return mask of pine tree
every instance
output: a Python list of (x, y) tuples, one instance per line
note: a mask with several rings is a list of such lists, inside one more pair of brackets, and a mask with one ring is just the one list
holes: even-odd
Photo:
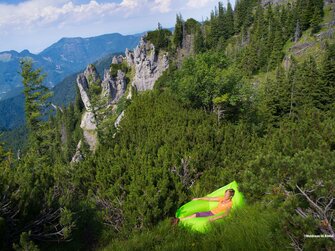
[(288, 76), (287, 78), (290, 90), (290, 95), (289, 93), (290, 99), (289, 104), (290, 102), (290, 107), (289, 116), (292, 117), (294, 112), (294, 109), (296, 105), (296, 100), (295, 102), (296, 94), (296, 86), (298, 75), (296, 74), (297, 68), (297, 63), (295, 58), (291, 57), (290, 60), (290, 66), (288, 70)]
[(226, 28), (226, 10), (223, 6), (223, 4), (224, 3), (220, 2), (218, 4), (218, 8), (217, 25), (217, 29), (216, 31), (218, 35), (218, 38), (224, 37), (226, 40), (228, 37), (228, 36)]
[(269, 57), (267, 47), (267, 40), (268, 30), (266, 22), (264, 15), (264, 8), (259, 4), (256, 9), (255, 19), (253, 28), (251, 33), (252, 35), (251, 41), (250, 45), (254, 47), (257, 52), (256, 57), (257, 55), (257, 61), (258, 63), (257, 68), (261, 68), (265, 66), (267, 66), (268, 59)]
[(225, 25), (227, 33), (228, 38), (234, 35), (235, 31), (234, 30), (234, 14), (231, 3), (228, 1), (226, 16), (226, 20)]
[(283, 49), (283, 42), (282, 31), (280, 27), (278, 25), (277, 28), (275, 32), (275, 38), (273, 42), (273, 46), (270, 58), (270, 60), (269, 64), (270, 68), (269, 69), (273, 68), (278, 65), (278, 63), (282, 60), (283, 56), (282, 47)]
[(298, 79), (296, 87), (297, 92), (296, 93), (296, 97), (297, 107), (300, 108), (309, 107), (307, 108), (316, 107), (320, 107), (320, 103), (321, 99), (320, 94), (320, 76), (318, 68), (314, 58), (310, 56), (310, 58), (303, 62), (298, 68), (296, 72), (298, 75)]
[(297, 10), (300, 15), (299, 14), (299, 19), (302, 31), (303, 31), (307, 30), (310, 26), (312, 18), (313, 18), (314, 10), (313, 0), (298, 0), (297, 4), (298, 8), (298, 10)]
[(298, 42), (298, 41), (300, 38), (302, 34), (299, 21), (297, 21), (295, 30), (294, 35), (294, 40), (292, 41), (297, 42)]
[(184, 34), (184, 22), (182, 18), (181, 14), (177, 14), (175, 28), (173, 39), (174, 45), (179, 48), (182, 47), (183, 38)]
[(321, 84), (320, 88), (321, 96), (321, 103), (323, 108), (326, 109), (328, 108), (335, 103), (335, 46), (334, 44), (332, 45), (327, 45), (327, 47), (325, 55), (322, 63), (321, 72)]
[(254, 5), (254, 1), (248, 0), (237, 0), (235, 6), (234, 18), (235, 26), (235, 31), (236, 33), (240, 32), (242, 27), (248, 27), (252, 24), (253, 16), (252, 12), (253, 10)]
[(320, 9), (317, 7), (315, 7), (314, 12), (313, 18), (311, 19), (311, 23), (312, 33), (314, 34), (320, 31), (321, 27), (320, 25), (322, 21), (322, 14), (320, 13)]
[(285, 41), (291, 39), (293, 40), (297, 19), (296, 21), (293, 5), (289, 4), (288, 3), (288, 7), (285, 8), (281, 11), (286, 14), (286, 19), (281, 21), (282, 25), (284, 22), (285, 35), (284, 33)]
[(269, 80), (267, 81), (265, 101), (268, 108), (271, 114), (270, 122), (277, 124), (283, 116), (289, 114), (290, 110), (291, 96), (290, 98), (291, 88), (285, 72), (281, 66), (276, 69), (276, 75), (274, 80)]
[(243, 14), (244, 16), (243, 9), (243, 2), (242, 4), (241, 0), (236, 0), (235, 6), (234, 17), (234, 25), (235, 33), (239, 33), (243, 24)]
[(25, 107), (26, 121), (29, 132), (29, 142), (32, 147), (35, 147), (36, 150), (41, 153), (45, 147), (48, 147), (43, 141), (48, 134), (45, 128), (46, 123), (42, 120), (46, 117), (46, 112), (48, 111), (49, 103), (48, 99), (52, 96), (48, 88), (43, 85), (43, 81), (46, 76), (41, 74), (41, 69), (33, 70), (33, 64), (31, 60), (25, 60), (21, 62), (21, 75), (23, 79), (25, 102)]
[(196, 53), (200, 53), (204, 52), (205, 49), (204, 38), (201, 28), (198, 28), (195, 34), (194, 45), (194, 52)]
[(211, 48), (215, 48), (217, 44), (217, 43), (222, 35), (222, 33), (220, 27), (219, 17), (218, 16), (217, 11), (213, 12), (212, 11), (210, 22), (210, 34), (208, 35), (208, 39), (209, 45)]

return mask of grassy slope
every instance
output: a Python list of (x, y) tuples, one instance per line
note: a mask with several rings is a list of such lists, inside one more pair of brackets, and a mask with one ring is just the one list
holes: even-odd
[(248, 207), (235, 213), (225, 220), (223, 224), (216, 222), (212, 223), (212, 230), (207, 234), (201, 234), (194, 232), (190, 232), (186, 229), (171, 225), (167, 219), (151, 230), (140, 233), (135, 233), (126, 240), (118, 240), (112, 243), (102, 251), (123, 250), (164, 250), (168, 251), (179, 250), (225, 250), (229, 251), (238, 250), (258, 251), (267, 250), (286, 250), (288, 241), (282, 238), (283, 235), (276, 233), (280, 223), (280, 216), (278, 212), (271, 212), (256, 205), (257, 206)]
[[(311, 28), (303, 33), (299, 41), (295, 43), (289, 40), (284, 47), (283, 51), (286, 58), (291, 56), (295, 58), (298, 62), (302, 62), (312, 56), (313, 56), (319, 64), (325, 51), (324, 45), (327, 43), (331, 44), (335, 42), (334, 38), (335, 36), (335, 31), (332, 38), (327, 38), (319, 39), (315, 36), (311, 34)], [(333, 10), (330, 8), (335, 8), (335, 6), (329, 5), (325, 7), (325, 14), (324, 19), (322, 25), (322, 29), (317, 33), (319, 34), (323, 33), (335, 28), (335, 26), (329, 26), (329, 24), (334, 18)], [(252, 82), (260, 84), (262, 86), (264, 86), (268, 78), (273, 78), (275, 75), (275, 70), (264, 73), (260, 73), (252, 77)], [(305, 47), (306, 44), (309, 44), (309, 46)], [(284, 61), (283, 64), (284, 67)]]

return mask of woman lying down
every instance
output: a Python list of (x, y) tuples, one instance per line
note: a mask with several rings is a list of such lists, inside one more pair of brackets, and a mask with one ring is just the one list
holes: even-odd
[(232, 199), (235, 193), (235, 189), (226, 189), (224, 197), (212, 197), (194, 198), (193, 200), (215, 201), (219, 202), (217, 207), (209, 211), (203, 212), (198, 212), (186, 217), (180, 218), (174, 218), (173, 223), (173, 224), (177, 224), (180, 220), (184, 220), (193, 218), (206, 217), (214, 216), (223, 212), (224, 212), (224, 214), (214, 217), (213, 217), (208, 220), (213, 221), (214, 221), (224, 217), (228, 215), (230, 210), (232, 207)]

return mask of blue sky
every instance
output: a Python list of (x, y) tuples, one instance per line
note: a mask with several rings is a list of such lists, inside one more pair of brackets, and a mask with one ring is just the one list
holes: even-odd
[[(105, 0), (0, 0), (0, 51), (13, 50), (21, 51), (24, 49), (28, 49), (36, 54), (63, 37), (87, 37), (116, 32), (123, 34), (133, 34), (156, 28), (159, 21), (165, 27), (170, 27), (174, 26), (176, 14), (181, 13), (185, 19), (191, 17), (200, 20), (209, 16), (210, 12), (219, 0)], [(234, 5), (235, 0), (229, 0)], [(228, 0), (223, 0), (225, 5)]]

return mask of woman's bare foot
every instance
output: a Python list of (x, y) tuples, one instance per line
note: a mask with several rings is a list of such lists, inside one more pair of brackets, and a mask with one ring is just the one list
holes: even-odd
[(174, 218), (171, 219), (171, 225), (175, 226), (176, 225), (179, 223), (179, 218), (174, 217)]

